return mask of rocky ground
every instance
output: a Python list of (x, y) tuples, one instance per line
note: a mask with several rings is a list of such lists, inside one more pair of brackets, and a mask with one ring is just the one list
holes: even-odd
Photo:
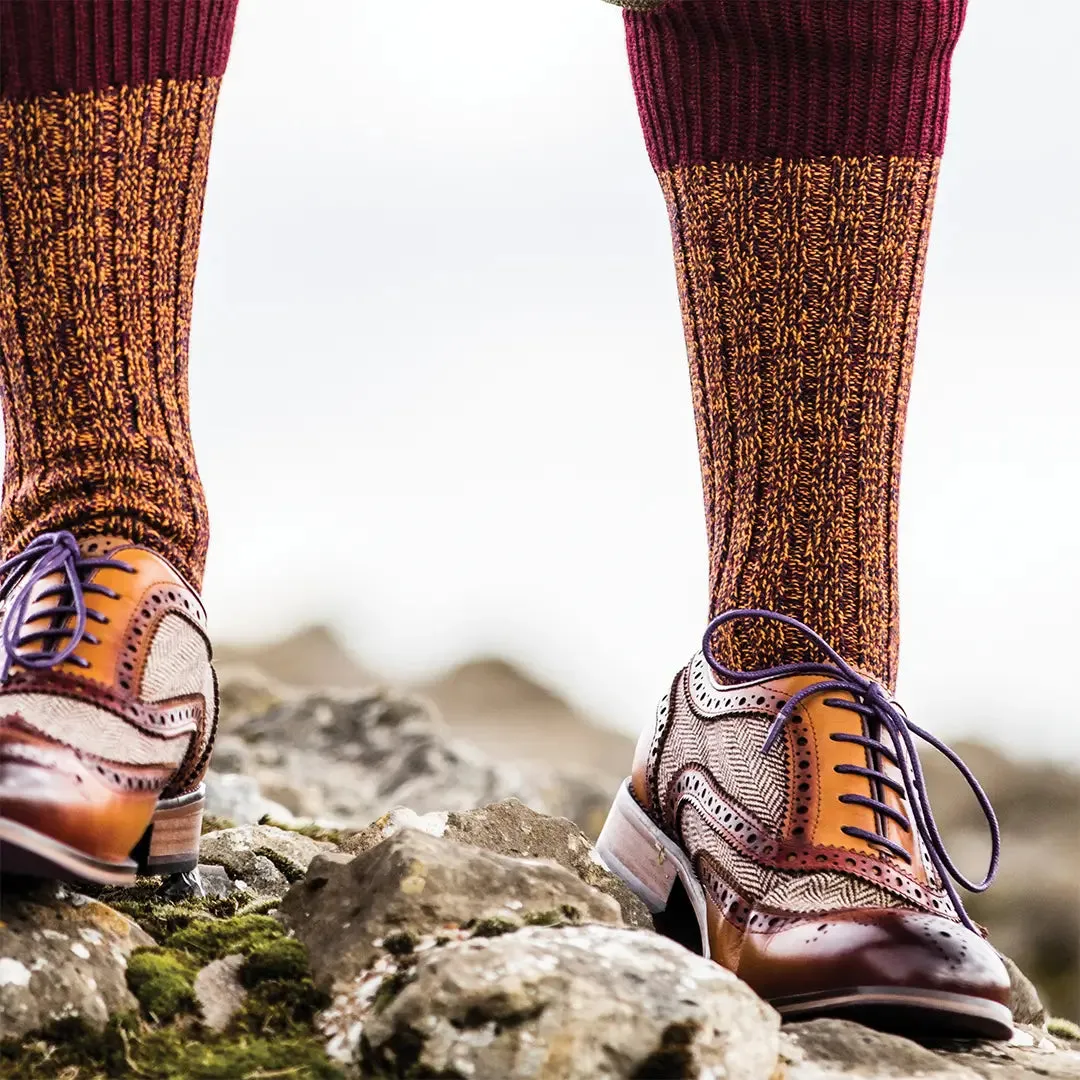
[(384, 692), (300, 694), (241, 673), (226, 680), (226, 731), (210, 787), (214, 814), (203, 837), (198, 890), (190, 880), (148, 881), (128, 890), (99, 890), (93, 897), (61, 887), (4, 879), (0, 910), (0, 1078), (221, 1078), (438, 1077), (465, 1080), (616, 1078), (770, 1080), (927, 1076), (933, 1078), (1080, 1078), (1080, 1028), (1047, 1019), (1033, 988), (1017, 971), (1014, 1007), (1023, 1024), (1012, 1044), (924, 1045), (836, 1020), (786, 1025), (736, 977), (653, 932), (649, 912), (594, 859), (590, 837), (569, 820), (592, 824), (610, 783), (600, 772), (516, 768), (458, 741), (420, 700)]

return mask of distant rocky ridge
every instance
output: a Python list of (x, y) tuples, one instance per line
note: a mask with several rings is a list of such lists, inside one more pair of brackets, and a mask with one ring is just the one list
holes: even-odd
[[(633, 751), (633, 740), (625, 734), (596, 723), (571, 707), (564, 699), (503, 658), (485, 657), (458, 665), (437, 677), (414, 684), (394, 683), (392, 689), (413, 694), (431, 703), (456, 736), (501, 760), (517, 759), (527, 763), (563, 766), (568, 763), (614, 774)], [(246, 667), (283, 684), (306, 690), (332, 688), (354, 690), (389, 684), (351, 656), (332, 631), (320, 626), (300, 631), (281, 642), (251, 647), (217, 647), (218, 666), (233, 670)], [(650, 715), (652, 702), (644, 704), (643, 715)]]

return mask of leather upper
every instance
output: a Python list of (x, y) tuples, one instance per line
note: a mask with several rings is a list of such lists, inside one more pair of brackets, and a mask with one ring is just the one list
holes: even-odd
[[(864, 736), (862, 716), (827, 702), (853, 698), (837, 691), (804, 697), (767, 755), (761, 751), (778, 710), (798, 691), (821, 679), (808, 674), (728, 687), (720, 686), (701, 653), (678, 675), (658, 708), (656, 722), (639, 740), (629, 787), (654, 822), (687, 852), (706, 894), (711, 954), (766, 996), (821, 991), (835, 985), (894, 983), (900, 978), (929, 989), (970, 979), (983, 987), (964, 991), (1007, 1002), (1008, 976), (990, 945), (962, 925), (915, 833), (870, 807), (842, 801), (843, 796), (875, 796), (906, 816), (904, 801), (897, 793), (848, 768), (881, 769), (893, 777), (897, 772), (864, 746), (831, 738), (835, 735)], [(886, 836), (908, 853), (908, 861), (845, 829)], [(968, 960), (957, 968), (961, 949)], [(873, 967), (884, 956), (882, 972)]]
[[(217, 696), (204, 610), (196, 593), (164, 559), (144, 547), (97, 537), (80, 543), (84, 556), (113, 558), (131, 568), (105, 567), (91, 571), (85, 580), (109, 589), (109, 594), (86, 592), (86, 605), (96, 613), (70, 658), (45, 669), (18, 664), (18, 658), (34, 645), (19, 649), (6, 681), (0, 688), (0, 809), (6, 818), (23, 822), (81, 850), (106, 859), (124, 858), (143, 833), (159, 799), (196, 790), (207, 768), (217, 717)], [(52, 626), (40, 613), (57, 602), (42, 594), (64, 584), (59, 572), (38, 582), (23, 626), (28, 633)], [(71, 630), (75, 619), (71, 615), (62, 626)]]

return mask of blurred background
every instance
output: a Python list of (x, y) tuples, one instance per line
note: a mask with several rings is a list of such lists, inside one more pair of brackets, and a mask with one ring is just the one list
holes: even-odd
[[(192, 364), (194, 431), (215, 524), (206, 595), (226, 654), (298, 683), (384, 681), (429, 692), (460, 731), (495, 754), (539, 760), (552, 754), (615, 778), (623, 773), (628, 745), (677, 667), (696, 649), (706, 612), (704, 532), (687, 375), (665, 210), (643, 149), (627, 73), (619, 12), (596, 0), (375, 3), (349, 0), (242, 2), (216, 130), (195, 309)], [(1018, 20), (1014, 2), (977, 0), (955, 56), (952, 114), (930, 249), (904, 468), (901, 550), (904, 638), (900, 698), (917, 720), (950, 740), (964, 739), (1006, 822), (1007, 851), (1000, 889), (972, 907), (1045, 990), (1055, 1011), (1076, 1018), (1080, 732), (1071, 685), (1080, 640), (1077, 493), (1080, 368), (1075, 327), (1080, 245), (1080, 141), (1074, 135), (1080, 71), (1073, 58), (1080, 8), (1035, 0)], [(954, 786), (940, 785), (941, 816), (972, 871), (983, 857), (974, 810)]]

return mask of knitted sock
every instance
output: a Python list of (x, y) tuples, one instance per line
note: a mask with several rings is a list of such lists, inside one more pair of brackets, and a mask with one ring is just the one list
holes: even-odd
[(143, 543), (165, 556), (199, 587), (208, 539), (207, 513), (189, 430), (187, 360), (192, 291), (215, 104), (230, 45), (236, 0), (0, 0), (0, 386), (3, 396), (6, 449), (0, 544), (8, 555), (45, 530), (65, 528), (80, 536), (108, 533)]
[[(713, 614), (731, 607), (765, 607), (799, 618), (824, 635), (847, 659), (891, 686), (898, 653), (896, 543), (900, 458), (927, 238), (947, 112), (950, 57), (963, 20), (964, 0), (687, 0), (625, 15), (632, 76), (648, 150), (669, 208), (689, 359), (706, 505)], [(780, 628), (739, 623), (715, 645), (726, 662), (748, 669), (813, 656)]]

